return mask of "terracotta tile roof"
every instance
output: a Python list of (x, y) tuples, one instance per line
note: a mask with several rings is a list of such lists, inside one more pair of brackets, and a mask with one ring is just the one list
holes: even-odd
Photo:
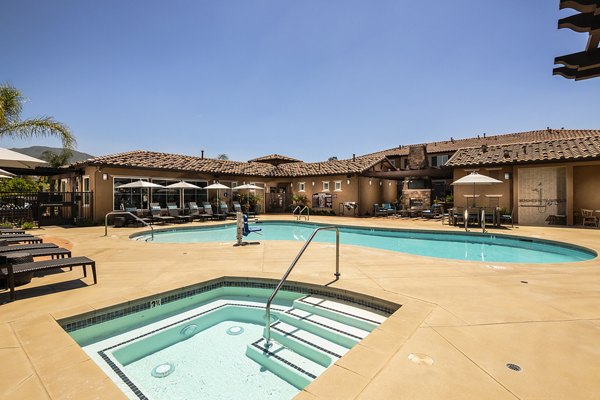
[[(481, 136), (462, 139), (455, 139), (447, 141), (424, 143), (428, 153), (446, 153), (453, 152), (466, 147), (476, 147), (485, 144), (489, 146), (505, 144), (531, 142), (539, 142), (548, 140), (569, 139), (596, 136), (600, 135), (600, 130), (585, 130), (548, 129), (532, 131), (495, 135), (485, 137)], [(404, 156), (408, 155), (408, 145), (401, 146), (389, 149), (370, 154), (371, 155), (399, 156)]]
[(360, 173), (388, 159), (381, 156), (373, 156), (359, 157), (354, 160), (339, 160), (313, 163), (295, 162), (287, 163), (276, 166), (267, 163), (257, 162), (244, 162), (206, 158), (174, 154), (138, 150), (122, 153), (102, 156), (71, 164), (75, 168), (87, 165), (95, 165), (119, 167), (142, 168), (188, 171), (207, 173), (269, 177), (292, 177), (322, 175), (347, 174)]
[(302, 162), (302, 160), (300, 160), (290, 157), (277, 154), (273, 154), (265, 156), (264, 156), (248, 160), (248, 162), (263, 162), (270, 163), (273, 161), (281, 163), (292, 162)]
[(595, 136), (581, 137), (526, 143), (518, 143), (483, 147), (483, 146), (460, 149), (450, 158), (446, 165), (454, 167), (481, 165), (495, 165), (567, 160), (600, 159), (600, 132)]

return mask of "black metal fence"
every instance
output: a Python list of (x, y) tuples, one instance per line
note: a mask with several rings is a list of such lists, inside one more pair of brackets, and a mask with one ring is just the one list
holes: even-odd
[(0, 192), (0, 222), (20, 225), (24, 222), (33, 222), (39, 226), (52, 225), (73, 225), (90, 223), (94, 220), (93, 211), (93, 192)]

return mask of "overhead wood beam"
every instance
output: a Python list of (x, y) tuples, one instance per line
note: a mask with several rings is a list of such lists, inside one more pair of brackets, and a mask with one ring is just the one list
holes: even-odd
[(577, 11), (585, 13), (589, 12), (593, 12), (600, 7), (600, 1), (596, 0), (561, 0), (559, 6), (561, 10), (568, 8), (573, 9)]

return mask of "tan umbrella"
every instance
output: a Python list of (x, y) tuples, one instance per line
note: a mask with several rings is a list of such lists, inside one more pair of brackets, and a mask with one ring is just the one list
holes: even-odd
[(473, 185), (473, 207), (477, 206), (476, 205), (476, 200), (475, 196), (476, 190), (476, 186), (481, 185), (490, 185), (499, 183), (503, 182), (485, 175), (482, 175), (476, 172), (473, 172), (453, 182), (452, 185)]
[[(246, 184), (238, 186), (237, 186), (232, 189), (234, 190), (264, 190), (264, 188), (256, 185), (250, 184)], [(250, 211), (249, 206), (249, 197), (247, 197), (247, 212), (249, 212)]]
[(0, 148), (0, 168), (12, 168), (29, 169), (33, 169), (39, 166), (46, 166), (49, 164), (47, 162), (42, 160), (19, 153), (5, 148)]

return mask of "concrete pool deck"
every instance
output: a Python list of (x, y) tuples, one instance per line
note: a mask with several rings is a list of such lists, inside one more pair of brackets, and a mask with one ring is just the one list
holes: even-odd
[[(403, 305), (394, 315), (298, 395), (298, 399), (590, 399), (600, 397), (600, 263), (598, 258), (586, 262), (539, 265), (465, 262), (408, 255), (389, 251), (342, 245), (340, 252), (341, 279), (331, 286), (393, 301)], [(97, 262), (99, 284), (93, 286), (91, 277), (83, 278), (80, 268), (33, 279), (31, 284), (17, 288), (17, 301), (0, 305), (0, 372), (3, 377), (0, 398), (47, 399), (83, 398), (112, 399), (125, 398), (123, 394), (57, 324), (56, 320), (224, 276), (253, 277), (279, 279), (301, 247), (301, 242), (263, 242), (260, 246), (233, 247), (229, 244), (177, 244), (137, 242), (127, 239), (130, 234), (144, 229), (109, 228), (109, 237), (104, 237), (104, 227), (74, 228), (48, 227), (31, 232), (72, 249), (74, 255), (86, 255)], [(334, 267), (334, 245), (314, 242), (291, 275), (290, 280), (324, 285), (332, 282)], [(567, 242), (591, 248), (600, 253), (600, 228), (516, 227), (491, 231)], [(373, 218), (311, 217), (311, 221), (364, 226), (462, 231), (434, 221)], [(517, 364), (523, 369), (517, 373), (506, 367), (507, 362)], [(292, 218), (285, 216), (261, 216), (262, 220)], [(0, 290), (0, 301), (8, 301), (8, 293)], [(420, 362), (430, 356), (434, 363)]]

